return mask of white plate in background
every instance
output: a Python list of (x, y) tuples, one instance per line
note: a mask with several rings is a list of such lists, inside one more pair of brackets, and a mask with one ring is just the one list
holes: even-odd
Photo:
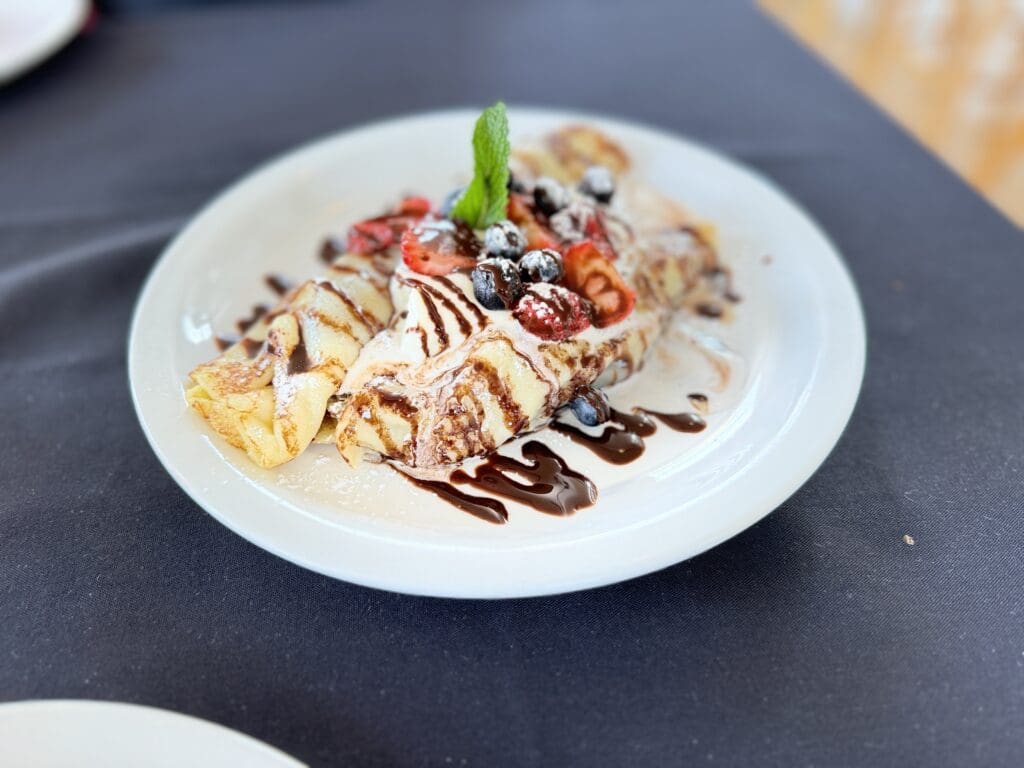
[(303, 768), (302, 764), (270, 746), (230, 729), (196, 718), (164, 710), (125, 703), (81, 700), (33, 700), (0, 704), (0, 751), (4, 768), (81, 768), (88, 766), (107, 768), (184, 768), (191, 765), (209, 768)]
[[(409, 484), (385, 466), (349, 469), (331, 446), (314, 446), (288, 465), (263, 471), (221, 440), (184, 403), (182, 385), (191, 367), (216, 355), (211, 335), (226, 330), (256, 302), (269, 299), (261, 280), (270, 271), (301, 279), (317, 273), (316, 253), (322, 240), (413, 191), (439, 199), (471, 169), (470, 138), (477, 111), (457, 110), (400, 118), (341, 133), (297, 150), (254, 172), (209, 204), (166, 249), (141, 292), (131, 329), (129, 363), (132, 393), (141, 424), (160, 460), (185, 491), (219, 521), (256, 544), (302, 566), (348, 581), (408, 593), (457, 597), (513, 597), (554, 593), (611, 583), (680, 562), (736, 534), (769, 513), (806, 481), (833, 448), (853, 409), (864, 368), (865, 336), (862, 314), (851, 280), (835, 249), (809, 217), (770, 182), (734, 162), (677, 136), (618, 120), (549, 110), (510, 109), (513, 142), (577, 120), (592, 123), (623, 144), (632, 157), (636, 174), (717, 225), (723, 262), (732, 267), (742, 300), (730, 325), (695, 319), (694, 326), (718, 336), (745, 360), (730, 392), (710, 392), (715, 411), (699, 436), (658, 430), (642, 459), (621, 468), (605, 464), (559, 435), (544, 438), (570, 465), (597, 480), (599, 503), (568, 518), (550, 517), (510, 503), (510, 522), (502, 527), (483, 523)], [(658, 371), (653, 363), (612, 395), (623, 404), (669, 409), (688, 388), (702, 386), (697, 365)]]
[(86, 0), (0, 0), (0, 84), (12, 80), (47, 59), (59, 50), (79, 32), (88, 18), (90, 3)]

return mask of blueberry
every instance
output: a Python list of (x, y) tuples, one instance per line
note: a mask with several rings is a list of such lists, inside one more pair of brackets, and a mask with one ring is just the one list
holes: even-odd
[(440, 207), (440, 214), (446, 217), (450, 216), (450, 214), (456, 203), (465, 191), (466, 187), (462, 186), (452, 190), (444, 199)]
[(602, 203), (609, 203), (615, 191), (615, 180), (609, 169), (603, 166), (595, 165), (587, 168), (579, 184), (579, 190), (583, 193)]
[(523, 288), (516, 265), (508, 259), (491, 258), (481, 260), (471, 275), (475, 297), (482, 306), (491, 310), (503, 310), (512, 308), (523, 294)]
[(518, 227), (509, 220), (502, 220), (487, 228), (484, 238), (485, 248), (488, 256), (516, 260), (524, 253), (526, 245), (526, 239)]
[(526, 182), (515, 176), (510, 170), (507, 185), (507, 187), (510, 192), (521, 194), (528, 194), (532, 191)]
[(562, 257), (557, 251), (550, 249), (540, 249), (527, 252), (519, 262), (520, 277), (526, 282), (536, 282), (556, 283), (564, 276)]
[(534, 188), (534, 203), (540, 211), (549, 216), (567, 206), (569, 202), (569, 195), (563, 186), (555, 179), (545, 176), (537, 179)]
[(575, 417), (585, 426), (596, 426), (605, 422), (610, 418), (611, 408), (605, 395), (602, 391), (587, 387), (578, 392), (568, 405)]

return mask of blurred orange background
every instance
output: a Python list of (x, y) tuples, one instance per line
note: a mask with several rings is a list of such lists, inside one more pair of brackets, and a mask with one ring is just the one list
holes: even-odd
[(759, 0), (760, 7), (836, 68), (1018, 224), (1024, 227), (1024, 0)]

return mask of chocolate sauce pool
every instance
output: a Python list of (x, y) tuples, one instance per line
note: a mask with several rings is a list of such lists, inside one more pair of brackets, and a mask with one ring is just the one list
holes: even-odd
[[(450, 483), (457, 485), (466, 485), (501, 496), (526, 505), (546, 514), (561, 516), (570, 515), (579, 509), (593, 505), (597, 499), (597, 491), (592, 481), (569, 467), (564, 460), (543, 443), (534, 440), (526, 443), (522, 449), (525, 462), (495, 453), (488, 457), (471, 475), (464, 470), (457, 470), (450, 476)], [(516, 476), (525, 478), (528, 482), (517, 481)]]
[(464, 492), (447, 482), (416, 478), (399, 470), (399, 473), (415, 486), (434, 494), (443, 500), (464, 511), (482, 520), (497, 524), (504, 524), (508, 518), (508, 512), (504, 505), (498, 500), (486, 497), (473, 496)]
[(529, 441), (522, 447), (523, 461), (495, 453), (484, 460), (471, 474), (462, 468), (453, 472), (448, 482), (416, 478), (397, 470), (413, 484), (436, 495), (454, 506), (487, 522), (502, 524), (508, 521), (508, 510), (500, 500), (486, 496), (474, 496), (463, 491), (456, 486), (463, 485), (521, 503), (543, 513), (559, 516), (571, 515), (579, 509), (593, 505), (597, 499), (597, 491), (592, 481), (569, 467), (564, 460), (548, 447), (537, 441)]
[[(696, 433), (706, 428), (706, 423), (700, 414), (690, 412), (674, 413), (664, 413), (636, 407), (631, 413), (611, 409), (607, 424), (599, 434), (590, 434), (579, 427), (565, 422), (554, 421), (549, 425), (552, 430), (566, 436), (572, 441), (585, 447), (605, 461), (619, 465), (629, 463), (639, 458), (645, 451), (644, 438), (654, 434), (657, 428), (656, 419), (674, 431)], [(687, 396), (697, 410), (707, 411), (707, 399), (705, 395), (695, 393)], [(583, 390), (582, 395), (588, 394)]]
[[(508, 511), (503, 503), (491, 497), (470, 495), (457, 487), (463, 485), (520, 503), (547, 514), (565, 516), (596, 503), (597, 488), (590, 479), (570, 468), (562, 458), (543, 443), (532, 440), (523, 445), (523, 461), (496, 453), (487, 458), (471, 473), (463, 469), (454, 470), (448, 481), (423, 480), (405, 475), (409, 481), (478, 518), (500, 524), (508, 521)], [(627, 413), (609, 407), (608, 421), (600, 433), (590, 434), (574, 424), (553, 420), (549, 426), (554, 431), (585, 447), (607, 462), (620, 465), (634, 461), (645, 452), (644, 438), (654, 435), (658, 421), (677, 432), (698, 433), (707, 427), (701, 414), (692, 412), (666, 413), (639, 408)], [(691, 404), (703, 413), (707, 410), (707, 396), (693, 392), (688, 397)], [(584, 387), (577, 395), (591, 395), (605, 405), (604, 398)]]
[(668, 414), (642, 409), (641, 413), (654, 417), (673, 430), (681, 432), (696, 433), (702, 431), (706, 428), (706, 423), (702, 417), (697, 414), (688, 412), (673, 414)]
[(624, 413), (611, 408), (609, 421), (622, 426), (607, 424), (599, 434), (593, 435), (574, 425), (558, 421), (554, 421), (549, 425), (551, 429), (570, 438), (574, 442), (587, 448), (596, 455), (607, 462), (620, 465), (629, 463), (637, 459), (644, 453), (645, 444), (642, 438), (653, 434), (656, 429), (655, 423), (643, 413)]

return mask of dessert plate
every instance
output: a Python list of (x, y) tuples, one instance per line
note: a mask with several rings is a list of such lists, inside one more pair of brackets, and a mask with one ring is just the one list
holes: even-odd
[(36, 700), (0, 704), (0, 742), (3, 746), (4, 765), (37, 768), (77, 768), (81, 766), (103, 766), (107, 768), (179, 768), (183, 766), (203, 766), (207, 768), (233, 768), (238, 765), (253, 768), (302, 768), (302, 764), (265, 744), (242, 734), (203, 720), (159, 709), (122, 703), (79, 700)]
[[(478, 112), (469, 110), (430, 113), (382, 122), (321, 140), (268, 164), (226, 191), (194, 219), (159, 258), (138, 300), (128, 345), (131, 388), (140, 422), (158, 458), (187, 493), (217, 519), (255, 544), (302, 566), (352, 582), (402, 592), (437, 596), (502, 598), (556, 593), (606, 584), (650, 572), (693, 556), (749, 527), (793, 493), (825, 459), (843, 430), (855, 403), (865, 364), (865, 330), (856, 292), (835, 248), (803, 211), (768, 181), (720, 155), (662, 131), (603, 117), (536, 109), (510, 110), (513, 145), (571, 122), (591, 123), (622, 144), (633, 158), (634, 173), (717, 226), (721, 259), (733, 269), (735, 287), (742, 297), (731, 323), (696, 317), (667, 333), (641, 373), (609, 391), (614, 405), (670, 408), (691, 391), (709, 395), (708, 428), (697, 435), (658, 430), (641, 459), (624, 466), (607, 464), (581, 446), (546, 430), (543, 439), (575, 469), (594, 479), (601, 495), (596, 505), (569, 517), (554, 517), (511, 503), (509, 524), (495, 527), (470, 516), (411, 484), (385, 465), (348, 468), (331, 445), (314, 445), (294, 461), (272, 470), (258, 469), (241, 452), (224, 444), (184, 403), (182, 384), (192, 367), (216, 354), (212, 336), (230, 328), (257, 301), (271, 299), (261, 276), (271, 272), (302, 279), (318, 272), (317, 253), (323, 239), (412, 191), (438, 200), (464, 179), (471, 155), (468, 139)], [(727, 377), (708, 359), (730, 360)], [(515, 442), (502, 452), (518, 453)]]
[(0, 84), (14, 79), (56, 53), (83, 27), (88, 17), (90, 5), (87, 0), (0, 0)]

